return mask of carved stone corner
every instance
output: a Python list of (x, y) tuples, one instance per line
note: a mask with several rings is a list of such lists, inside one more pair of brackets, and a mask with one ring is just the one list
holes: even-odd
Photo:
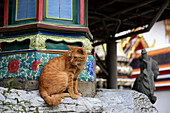
[(45, 43), (46, 39), (40, 35), (39, 36), (38, 34), (30, 38), (30, 42), (29, 49), (45, 49), (46, 48), (46, 44)]

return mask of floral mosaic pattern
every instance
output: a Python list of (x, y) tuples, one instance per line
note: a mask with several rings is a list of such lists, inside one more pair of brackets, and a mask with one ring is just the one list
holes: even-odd
[(17, 70), (18, 72), (20, 62), (16, 59), (13, 59), (9, 61), (8, 66), (8, 72), (11, 73), (17, 73)]
[[(4, 78), (8, 78), (19, 77), (26, 80), (38, 80), (40, 73), (43, 67), (48, 61), (54, 57), (61, 56), (59, 55), (61, 54), (40, 53), (42, 52), (34, 52), (30, 53), (23, 53), (19, 54), (9, 55), (0, 56), (0, 80), (2, 80)], [(94, 81), (95, 79), (94, 73), (93, 70), (93, 56), (89, 55), (88, 56), (85, 68), (80, 75), (78, 80), (81, 81)]]

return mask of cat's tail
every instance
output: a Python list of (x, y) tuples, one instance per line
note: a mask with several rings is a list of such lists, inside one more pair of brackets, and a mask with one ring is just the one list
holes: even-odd
[(60, 104), (61, 100), (61, 95), (59, 94), (57, 94), (50, 96), (48, 94), (45, 90), (41, 91), (40, 92), (41, 97), (45, 100), (47, 104), (51, 106), (55, 106), (59, 104)]

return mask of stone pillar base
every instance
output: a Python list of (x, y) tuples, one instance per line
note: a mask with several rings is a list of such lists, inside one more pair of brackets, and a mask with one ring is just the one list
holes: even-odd
[(92, 82), (84, 81), (79, 81), (78, 84), (78, 89), (80, 92), (81, 94), (82, 92), (82, 96), (85, 97), (94, 97), (96, 93), (96, 81), (90, 81)]
[[(78, 84), (78, 89), (84, 98), (85, 97), (94, 97), (94, 96), (96, 93), (96, 82), (94, 81), (88, 82), (90, 81), (79, 81)], [(38, 80), (24, 80), (20, 78), (11, 78), (14, 80), (13, 83), (14, 84), (18, 86), (22, 87), (22, 89), (27, 91), (36, 90), (38, 89)], [(0, 83), (0, 87), (6, 87), (7, 89), (8, 85), (8, 81), (9, 79), (7, 78), (5, 79), (3, 79)]]

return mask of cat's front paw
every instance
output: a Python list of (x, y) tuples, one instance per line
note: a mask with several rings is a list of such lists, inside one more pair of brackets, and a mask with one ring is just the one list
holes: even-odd
[(78, 98), (77, 95), (73, 94), (75, 95), (71, 95), (72, 100), (73, 99), (77, 99)]
[(76, 94), (80, 96), (82, 96), (82, 94), (77, 92)]

